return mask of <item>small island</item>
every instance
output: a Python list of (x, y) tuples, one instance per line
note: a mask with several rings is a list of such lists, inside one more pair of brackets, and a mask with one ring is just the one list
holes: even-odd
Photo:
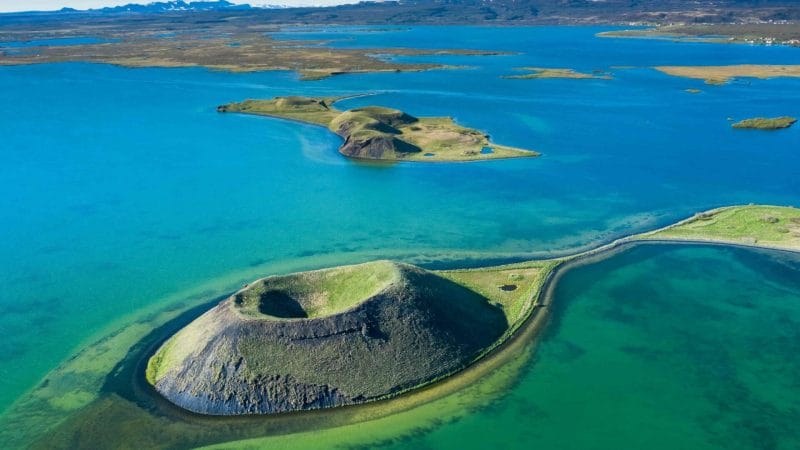
[(513, 69), (515, 70), (531, 72), (524, 74), (503, 76), (502, 78), (511, 79), (595, 79), (612, 79), (611, 75), (606, 72), (599, 70), (593, 71), (593, 73), (585, 73), (566, 68), (548, 68), (526, 67)]
[(476, 130), (457, 125), (451, 117), (427, 117), (417, 118), (399, 110), (377, 106), (371, 106), (342, 111), (332, 107), (333, 103), (341, 98), (317, 98), (290, 96), (264, 100), (250, 100), (218, 106), (217, 112), (232, 112), (259, 115), (293, 120), (327, 127), (345, 140), (339, 149), (341, 155), (356, 159), (392, 161), (470, 161), (540, 156), (537, 152), (491, 143), (488, 135)]
[(162, 395), (175, 404), (196, 413), (218, 415), (267, 414), (342, 406), (389, 398), (429, 384), (467, 368), (509, 340), (519, 328), (535, 319), (541, 324), (548, 313), (549, 291), (557, 279), (556, 272), (572, 264), (639, 241), (709, 243), (800, 251), (800, 209), (789, 207), (749, 205), (720, 208), (704, 212), (662, 229), (622, 238), (599, 248), (569, 256), (479, 269), (431, 271), (407, 264), (383, 261), (264, 278), (245, 286), (168, 339), (148, 360), (145, 379)]
[(793, 117), (783, 116), (785, 117), (767, 118), (760, 118), (762, 117), (746, 119), (732, 124), (732, 127), (738, 129), (776, 130), (791, 127), (798, 120)]
[(735, 78), (745, 77), (763, 79), (782, 77), (800, 77), (800, 65), (768, 65), (742, 64), (740, 65), (716, 66), (658, 66), (653, 68), (663, 73), (674, 76), (704, 80), (706, 84), (717, 85), (724, 84)]

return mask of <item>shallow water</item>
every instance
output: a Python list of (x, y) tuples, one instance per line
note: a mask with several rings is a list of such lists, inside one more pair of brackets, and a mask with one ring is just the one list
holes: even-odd
[[(210, 295), (266, 273), (388, 257), (447, 265), (450, 259), (522, 258), (581, 247), (657, 226), (719, 204), (756, 202), (799, 204), (800, 128), (759, 134), (732, 130), (727, 119), (763, 115), (800, 115), (800, 79), (747, 80), (714, 87), (692, 80), (670, 77), (643, 67), (657, 64), (800, 63), (800, 49), (593, 38), (598, 28), (555, 27), (523, 28), (418, 27), (371, 33), (354, 30), (338, 30), (336, 45), (464, 47), (521, 52), (510, 56), (400, 58), (472, 66), (463, 70), (342, 76), (315, 82), (300, 82), (294, 73), (231, 74), (197, 69), (129, 69), (93, 64), (58, 64), (0, 68), (0, 187), (0, 333), (7, 337), (0, 342), (0, 409), (6, 408), (91, 337), (203, 282)], [(341, 108), (377, 104), (405, 109), (415, 115), (453, 115), (460, 124), (487, 131), (497, 143), (540, 150), (542, 158), (466, 164), (362, 164), (344, 160), (336, 151), (340, 139), (321, 128), (263, 118), (216, 114), (215, 105), (246, 98), (280, 95), (342, 95), (368, 92), (376, 95), (345, 100)], [(583, 71), (631, 65), (641, 68), (613, 70), (614, 80), (512, 80), (499, 78), (522, 66), (568, 67)], [(704, 90), (696, 96), (682, 91), (691, 86)]]

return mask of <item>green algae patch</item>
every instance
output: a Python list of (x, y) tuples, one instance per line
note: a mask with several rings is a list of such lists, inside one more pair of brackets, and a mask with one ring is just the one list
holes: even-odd
[(785, 116), (786, 117), (766, 118), (752, 118), (743, 120), (733, 124), (732, 127), (738, 129), (774, 130), (787, 128), (793, 125), (797, 120), (797, 118)]
[(691, 218), (660, 230), (636, 236), (637, 239), (659, 239), (718, 242), (799, 251), (800, 247), (800, 209), (792, 207), (757, 205), (747, 205), (721, 208), (697, 214)]
[(471, 161), (539, 156), (537, 152), (492, 143), (488, 135), (477, 130), (457, 125), (451, 117), (415, 117), (403, 111), (379, 106), (369, 106), (342, 111), (331, 106), (338, 98), (314, 98), (293, 96), (275, 98), (267, 100), (250, 100), (218, 106), (217, 111), (260, 115), (300, 121), (311, 124), (325, 126), (345, 140), (338, 151), (347, 157), (358, 159), (393, 161)]
[(60, 396), (49, 399), (49, 404), (55, 408), (64, 411), (73, 411), (87, 404), (95, 398), (93, 393), (76, 389)]
[(548, 68), (528, 67), (514, 68), (514, 70), (530, 72), (523, 74), (502, 76), (502, 78), (513, 79), (603, 79), (608, 80), (613, 78), (610, 74), (601, 70), (597, 70), (590, 73), (578, 72), (573, 69), (563, 68)]

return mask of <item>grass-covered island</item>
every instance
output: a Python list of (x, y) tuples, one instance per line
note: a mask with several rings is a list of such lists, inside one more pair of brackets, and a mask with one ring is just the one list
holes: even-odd
[(626, 244), (645, 241), (709, 242), (800, 251), (800, 208), (751, 205), (713, 209), (659, 230), (623, 238), (597, 249), (566, 257), (478, 269), (442, 271), (430, 271), (406, 264), (384, 261), (264, 278), (244, 287), (168, 339), (148, 361), (146, 377), (156, 390), (175, 404), (198, 413), (221, 415), (272, 413), (341, 406), (388, 398), (436, 381), (460, 371), (502, 345), (533, 316), (542, 317), (547, 313), (548, 295), (557, 269)]
[(393, 161), (466, 161), (539, 156), (537, 152), (490, 143), (489, 136), (479, 131), (460, 126), (449, 117), (427, 117), (417, 118), (399, 110), (376, 106), (372, 106), (342, 111), (334, 108), (333, 103), (339, 98), (315, 98), (292, 96), (263, 100), (250, 100), (218, 106), (217, 111), (253, 114), (294, 120), (327, 127), (345, 140), (339, 150), (341, 154), (351, 158)]
[(732, 128), (743, 129), (774, 130), (787, 128), (793, 125), (797, 120), (797, 118), (785, 116), (786, 117), (766, 118), (752, 118), (743, 120), (732, 124)]

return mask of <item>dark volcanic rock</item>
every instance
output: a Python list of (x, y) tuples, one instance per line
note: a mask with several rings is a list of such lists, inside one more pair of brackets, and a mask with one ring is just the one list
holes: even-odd
[(389, 134), (376, 134), (362, 138), (352, 135), (346, 139), (344, 143), (339, 150), (342, 154), (349, 157), (367, 159), (395, 159), (398, 153), (406, 153), (421, 152), (420, 148), (399, 139)]
[(330, 128), (345, 140), (339, 151), (345, 156), (364, 159), (378, 159), (389, 160), (402, 159), (403, 154), (421, 152), (420, 148), (398, 137), (401, 133), (398, 128), (418, 121), (418, 119), (402, 111), (394, 109), (381, 107), (366, 107), (349, 110), (343, 113), (332, 121)]

